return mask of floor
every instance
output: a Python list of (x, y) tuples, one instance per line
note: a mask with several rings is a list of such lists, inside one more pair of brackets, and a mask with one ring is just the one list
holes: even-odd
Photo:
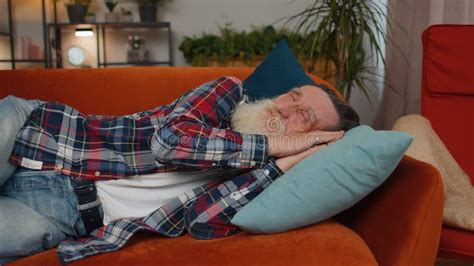
[(446, 259), (437, 259), (435, 266), (474, 266), (474, 261), (471, 262), (467, 261), (450, 260)]

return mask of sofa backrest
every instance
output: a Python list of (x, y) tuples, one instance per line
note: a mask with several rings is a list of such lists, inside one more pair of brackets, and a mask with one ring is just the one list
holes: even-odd
[(201, 68), (140, 67), (138, 68), (77, 69), (26, 70), (0, 71), (0, 98), (10, 94), (18, 97), (62, 102), (74, 107), (83, 113), (109, 115), (123, 115), (145, 110), (171, 102), (186, 91), (208, 81), (223, 75), (232, 75), (243, 78), (251, 73), (251, 69), (220, 69), (205, 71)]
[(443, 141), (456, 160), (471, 178), (471, 183), (474, 184), (474, 26), (468, 25), (434, 25), (423, 32), (423, 61), (421, 99), (421, 113), (430, 120), (434, 129)]
[[(253, 68), (195, 67), (135, 67), (133, 68), (79, 69), (24, 70), (14, 70), (0, 71), (0, 99), (8, 95), (12, 95), (28, 99), (38, 99), (62, 102), (74, 107), (80, 111), (87, 114), (116, 115), (124, 115), (153, 108), (157, 106), (169, 103), (185, 92), (215, 78), (222, 76), (234, 76), (243, 80), (253, 72)], [(315, 76), (310, 75), (314, 82), (328, 84)]]

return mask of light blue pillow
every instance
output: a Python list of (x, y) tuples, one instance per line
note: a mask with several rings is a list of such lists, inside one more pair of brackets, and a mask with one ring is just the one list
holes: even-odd
[(347, 132), (344, 138), (306, 158), (275, 181), (253, 200), (236, 213), (231, 222), (246, 231), (253, 233), (277, 233), (316, 223), (331, 217), (351, 207), (384, 182), (397, 166), (412, 141), (412, 137), (405, 133), (393, 131), (376, 131), (368, 126), (362, 125)]
[(17, 167), (8, 161), (11, 152), (15, 141), (16, 135), (24, 124), (27, 118), (32, 111), (42, 103), (40, 100), (32, 100), (30, 101), (12, 96), (8, 96), (0, 100), (0, 177), (0, 186), (9, 178), (16, 168)]

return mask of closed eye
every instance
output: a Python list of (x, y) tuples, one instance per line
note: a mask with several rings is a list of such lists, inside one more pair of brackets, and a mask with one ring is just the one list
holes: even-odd
[(292, 95), (298, 99), (300, 99), (304, 96), (303, 95), (302, 91), (298, 88), (295, 88), (290, 91)]
[(307, 107), (303, 109), (306, 120), (310, 126), (311, 125), (314, 124), (316, 120), (316, 116), (314, 112), (311, 108)]
[(289, 93), (289, 94), (292, 99), (292, 100), (296, 102), (296, 97), (293, 93)]
[(305, 124), (308, 124), (309, 120), (309, 113), (307, 113), (307, 111), (303, 109), (299, 109), (301, 110), (299, 112), (303, 119)]

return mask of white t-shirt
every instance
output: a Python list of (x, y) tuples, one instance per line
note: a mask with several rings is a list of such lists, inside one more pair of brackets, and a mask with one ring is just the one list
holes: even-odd
[(225, 177), (231, 176), (243, 171), (240, 169), (224, 170), (220, 169), (210, 169), (206, 170), (180, 171), (173, 172), (159, 173), (139, 176), (135, 176), (124, 179), (101, 181), (96, 181), (97, 194), (102, 206), (104, 214), (103, 223), (106, 225), (118, 219), (134, 217), (139, 218), (144, 217), (151, 213), (161, 206), (167, 201), (184, 193), (218, 178), (224, 180)]

